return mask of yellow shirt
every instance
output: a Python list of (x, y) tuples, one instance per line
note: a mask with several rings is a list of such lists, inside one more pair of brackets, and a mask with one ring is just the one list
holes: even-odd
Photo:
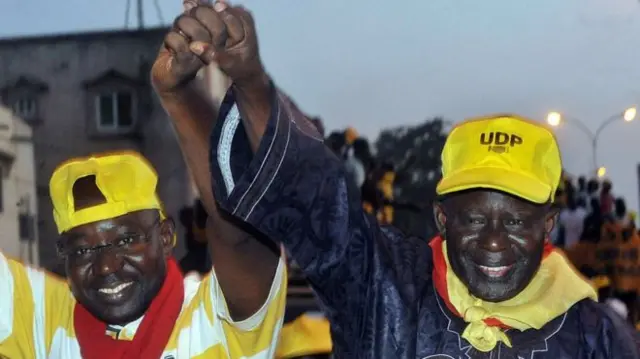
[[(276, 347), (283, 320), (286, 297), (286, 266), (281, 257), (268, 299), (260, 310), (244, 321), (234, 322), (230, 317), (222, 291), (218, 284), (214, 271), (204, 277), (194, 274), (188, 275), (184, 280), (185, 297), (182, 309), (161, 359), (199, 359), (203, 358), (226, 359), (272, 359), (275, 355)], [(53, 358), (70, 359), (81, 358), (79, 345), (74, 332), (73, 310), (76, 302), (66, 283), (54, 276), (6, 258), (0, 252), (0, 356), (12, 359), (36, 359)], [(143, 318), (122, 327), (118, 339), (131, 340)]]

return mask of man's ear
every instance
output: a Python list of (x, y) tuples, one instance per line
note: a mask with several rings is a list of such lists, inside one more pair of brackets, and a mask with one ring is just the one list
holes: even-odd
[(439, 202), (434, 202), (433, 208), (434, 218), (435, 223), (440, 234), (444, 234), (445, 233), (446, 225), (445, 227), (446, 221), (446, 216), (441, 203)]
[(545, 220), (545, 234), (548, 239), (550, 235), (550, 234), (554, 228), (557, 222), (558, 218), (558, 211), (556, 210), (551, 210), (547, 216)]
[(159, 227), (160, 233), (160, 237), (165, 255), (170, 256), (175, 245), (174, 240), (176, 235), (175, 224), (174, 220), (172, 218), (168, 217), (161, 222)]

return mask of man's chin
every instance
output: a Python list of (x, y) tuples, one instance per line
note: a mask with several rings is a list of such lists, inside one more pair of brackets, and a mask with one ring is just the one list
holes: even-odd
[(514, 291), (502, 285), (490, 285), (486, 287), (479, 290), (474, 290), (471, 288), (469, 288), (470, 293), (475, 297), (487, 302), (497, 303), (506, 301), (514, 297), (519, 293), (514, 293)]
[(125, 306), (107, 308), (102, 314), (103, 314), (100, 319), (107, 324), (124, 326), (125, 325), (135, 321), (144, 315), (145, 310), (140, 308), (134, 308), (131, 306), (123, 305)]
[(92, 303), (90, 311), (95, 317), (104, 323), (112, 325), (125, 325), (135, 321), (144, 315), (147, 308), (136, 298), (131, 298), (131, 299), (118, 304), (110, 304), (100, 303), (98, 306), (96, 302)]
[(477, 269), (473, 270), (473, 279), (466, 282), (474, 285), (467, 285), (469, 291), (473, 296), (488, 302), (501, 302), (511, 299), (521, 292), (521, 289), (515, 284), (519, 282), (518, 277), (518, 268), (512, 268), (502, 275), (498, 276), (487, 275), (480, 270)]

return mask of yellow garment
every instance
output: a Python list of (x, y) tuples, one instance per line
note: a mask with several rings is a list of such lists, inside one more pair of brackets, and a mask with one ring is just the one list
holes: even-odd
[(619, 223), (608, 223), (603, 226), (603, 239), (598, 244), (595, 255), (605, 268), (610, 268), (608, 273), (611, 277), (612, 281), (612, 286), (614, 290), (624, 292), (633, 292), (640, 293), (640, 282), (637, 274), (640, 267), (640, 259), (638, 256), (638, 248), (640, 248), (640, 237), (635, 230), (630, 230), (624, 227)]
[(552, 132), (541, 124), (513, 115), (499, 115), (466, 121), (453, 128), (447, 139), (442, 152), (442, 169), (443, 177), (435, 189), (439, 195), (475, 188), (485, 188), (503, 191), (535, 203), (544, 203), (552, 201), (562, 173), (562, 166), (558, 144)]
[[(271, 358), (275, 355), (285, 309), (287, 288), (287, 271), (284, 256), (281, 256), (267, 300), (258, 311), (243, 321), (233, 321), (214, 269), (205, 276), (187, 275), (184, 279), (184, 304), (161, 357), (213, 358), (227, 359), (244, 358)], [(80, 346), (75, 333), (74, 312), (76, 301), (67, 282), (55, 276), (7, 258), (0, 253), (0, 340), (0, 358), (81, 358)], [(162, 212), (162, 206), (156, 195), (157, 176), (152, 167), (138, 153), (124, 152), (117, 154), (71, 160), (58, 168), (52, 176), (50, 187), (56, 223), (60, 232), (87, 223), (118, 216), (141, 209), (156, 209)], [(73, 185), (77, 179), (95, 174), (98, 187), (107, 200), (106, 204), (98, 205), (99, 209), (74, 210)], [(132, 341), (144, 317), (105, 332), (115, 340)]]
[(378, 183), (378, 188), (382, 193), (384, 198), (391, 200), (393, 199), (393, 186), (396, 174), (392, 171), (384, 173), (381, 179)]
[[(392, 170), (384, 174), (379, 182), (378, 181), (377, 187), (381, 192), (385, 200), (389, 201), (393, 201), (393, 187), (396, 174)], [(384, 205), (382, 209), (379, 214), (379, 222), (386, 224), (392, 224), (393, 222), (394, 209), (392, 205)]]
[[(287, 269), (284, 260), (280, 260), (268, 298), (262, 308), (250, 317), (242, 321), (235, 321), (231, 318), (222, 289), (216, 279), (215, 268), (205, 276), (189, 275), (184, 280), (184, 304), (161, 358), (224, 359), (257, 358), (273, 358), (277, 350), (277, 342), (280, 336), (280, 328), (285, 311), (287, 287)], [(24, 359), (41, 358), (82, 359), (76, 335), (73, 314), (76, 301), (66, 281), (40, 270), (28, 267), (16, 261), (6, 258), (0, 252), (0, 307), (2, 311), (0, 318), (0, 358)], [(132, 341), (143, 318), (139, 319), (118, 328), (120, 331), (117, 340)], [(108, 330), (104, 335), (112, 335)]]
[(374, 213), (374, 209), (370, 202), (363, 201), (363, 210), (367, 213), (373, 215)]
[(600, 275), (602, 276), (597, 276), (591, 279), (591, 282), (593, 286), (596, 290), (604, 288), (611, 286), (611, 281), (609, 277), (608, 276)]
[(507, 335), (500, 328), (487, 326), (483, 320), (489, 318), (493, 318), (510, 327), (522, 331), (529, 329), (539, 329), (552, 320), (565, 312), (578, 301), (588, 298), (597, 301), (597, 293), (590, 283), (580, 276), (560, 253), (555, 250), (544, 259), (538, 272), (527, 287), (512, 299), (498, 303), (487, 302), (472, 296), (466, 287), (450, 268), (445, 241), (441, 244), (443, 253), (447, 266), (447, 288), (450, 302), (468, 324), (462, 335), (474, 348), (484, 352), (491, 351), (500, 340), (510, 347), (511, 343)]
[[(119, 216), (136, 211), (148, 209), (158, 209), (163, 220), (165, 216), (162, 204), (156, 193), (158, 178), (156, 171), (146, 159), (136, 152), (130, 151), (121, 152), (73, 159), (62, 164), (54, 172), (50, 181), (50, 196), (54, 207), (53, 214), (59, 233), (63, 233), (74, 227)], [(73, 186), (79, 178), (95, 175), (97, 186), (106, 199), (106, 203), (94, 206), (76, 211), (74, 207)], [(174, 245), (176, 239), (174, 235)]]
[(282, 330), (280, 341), (278, 345), (276, 358), (281, 359), (292, 358), (309, 355), (330, 354), (332, 350), (332, 343), (330, 333), (330, 326), (327, 318), (319, 318), (304, 314), (292, 322), (285, 325)]

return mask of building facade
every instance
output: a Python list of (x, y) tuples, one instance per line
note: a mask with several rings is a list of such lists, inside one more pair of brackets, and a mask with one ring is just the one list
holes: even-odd
[[(12, 109), (14, 114), (24, 119), (33, 130), (32, 138), (35, 157), (35, 205), (39, 214), (36, 227), (40, 238), (39, 252), (40, 264), (45, 267), (60, 272), (59, 261), (54, 246), (58, 236), (52, 216), (52, 209), (48, 192), (48, 185), (51, 174), (60, 163), (72, 157), (113, 150), (132, 149), (143, 153), (155, 167), (159, 175), (159, 193), (169, 215), (176, 216), (181, 208), (193, 202), (192, 186), (171, 123), (152, 90), (149, 79), (149, 72), (166, 33), (166, 28), (113, 31), (0, 39), (0, 92), (4, 105)], [(183, 251), (179, 246), (177, 255)]]
[(37, 219), (37, 204), (34, 153), (31, 127), (26, 121), (14, 115), (10, 109), (0, 106), (0, 231), (2, 235), (0, 239), (0, 250), (4, 253), (25, 263), (38, 264), (37, 240), (38, 236), (36, 223)]

